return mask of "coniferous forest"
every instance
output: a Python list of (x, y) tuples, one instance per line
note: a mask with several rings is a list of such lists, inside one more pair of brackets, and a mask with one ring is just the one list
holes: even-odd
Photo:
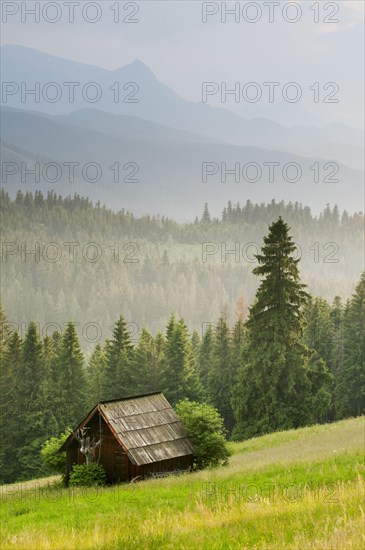
[(223, 311), (230, 325), (236, 321), (237, 303), (246, 308), (253, 301), (259, 280), (252, 272), (257, 265), (256, 258), (270, 224), (280, 216), (288, 223), (296, 245), (302, 279), (308, 286), (310, 294), (327, 299), (331, 304), (337, 295), (346, 301), (352, 294), (363, 269), (362, 252), (364, 245), (364, 214), (358, 213), (350, 214), (328, 207), (318, 216), (313, 215), (308, 207), (289, 203), (254, 204), (247, 200), (243, 205), (229, 203), (223, 210), (221, 219), (211, 218), (208, 205), (202, 206), (202, 216), (191, 223), (179, 224), (171, 219), (147, 216), (138, 218), (126, 211), (114, 212), (77, 195), (63, 198), (55, 193), (18, 193), (14, 201), (3, 191), (0, 196), (2, 242), (1, 266), (3, 301), (10, 323), (24, 339), (30, 321), (35, 320), (42, 336), (51, 335), (54, 330), (63, 331), (69, 319), (75, 323), (82, 349), (90, 353), (96, 345), (111, 337), (113, 324), (122, 311), (135, 344), (139, 338), (144, 325), (154, 334), (165, 327), (172, 312), (186, 321), (190, 331), (197, 330), (202, 337), (208, 323), (214, 323)]
[(137, 0), (55, 1), (1, 1), (1, 34), (0, 337), (0, 434), (1, 550), (161, 550), (308, 550), (365, 548), (364, 515), (365, 340), (364, 79), (364, 1), (242, 1), (216, 2)]
[[(43, 441), (73, 427), (98, 400), (162, 390), (172, 405), (185, 398), (214, 405), (222, 413), (229, 438), (240, 440), (271, 432), (365, 414), (364, 370), (365, 274), (360, 275), (355, 253), (345, 261), (345, 251), (361, 244), (363, 217), (326, 209), (318, 218), (311, 215), (310, 210), (297, 204), (227, 205), (220, 220), (211, 218), (206, 204), (201, 220), (183, 226), (164, 218), (135, 218), (127, 212), (113, 213), (78, 196), (63, 199), (53, 194), (18, 194), (14, 201), (2, 192), (1, 204), (3, 231), (1, 334), (1, 482), (10, 482), (44, 475), (39, 453)], [(98, 243), (102, 252), (122, 238), (124, 243), (138, 243), (138, 262), (86, 261), (55, 261), (59, 243)], [(250, 261), (222, 261), (221, 251), (213, 260), (204, 262), (195, 255), (204, 242), (211, 245), (205, 251), (216, 251), (214, 244), (237, 241), (244, 243), (260, 242), (260, 250), (251, 250)], [(82, 343), (76, 314), (85, 308), (84, 321), (98, 319), (112, 325), (107, 337)], [(305, 276), (311, 256), (297, 253), (311, 247), (312, 278)], [(130, 322), (134, 304), (139, 317), (138, 333)], [(160, 327), (149, 321), (158, 303)], [(62, 322), (62, 331), (50, 324), (44, 332), (45, 321)], [(324, 251), (339, 262), (322, 262)], [(122, 251), (132, 260), (136, 249)], [(338, 248), (322, 249), (328, 243), (336, 243)], [(46, 245), (37, 250), (42, 236)], [(359, 272), (358, 281), (352, 281), (353, 274)], [(35, 310), (39, 318), (30, 320)], [(131, 290), (132, 277), (137, 290)], [(190, 299), (196, 310), (188, 308)]]

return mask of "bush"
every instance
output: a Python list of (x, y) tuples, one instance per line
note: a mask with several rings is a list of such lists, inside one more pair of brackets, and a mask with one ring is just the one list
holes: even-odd
[(74, 465), (70, 475), (69, 484), (71, 486), (98, 486), (105, 485), (106, 481), (106, 474), (103, 466), (99, 465), (95, 463), (89, 463), (91, 464)]
[(194, 458), (194, 465), (195, 469), (202, 469), (226, 464), (230, 455), (225, 437), (225, 430), (223, 420), (216, 409), (208, 404), (192, 402), (186, 399), (176, 404), (176, 411), (182, 422), (194, 446), (195, 451)]
[(58, 437), (53, 437), (45, 441), (42, 446), (41, 451), (41, 457), (44, 464), (49, 471), (55, 473), (59, 473), (64, 474), (66, 466), (66, 452), (58, 453), (58, 451), (61, 446), (66, 440), (72, 432), (71, 430), (67, 430)]

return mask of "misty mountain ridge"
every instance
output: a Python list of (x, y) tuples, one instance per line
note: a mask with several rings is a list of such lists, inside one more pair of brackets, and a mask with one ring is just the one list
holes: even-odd
[[(230, 110), (198, 102), (193, 102), (183, 99), (171, 88), (160, 82), (151, 70), (142, 61), (138, 60), (113, 71), (72, 61), (20, 46), (7, 45), (1, 47), (3, 81), (20, 83), (25, 81), (30, 88), (32, 82), (49, 83), (79, 82), (84, 85), (90, 82), (97, 82), (102, 90), (100, 101), (89, 103), (83, 99), (80, 89), (82, 86), (75, 88), (75, 100), (72, 104), (68, 99), (68, 90), (63, 87), (61, 100), (54, 103), (44, 101), (21, 103), (20, 94), (7, 97), (6, 106), (39, 111), (53, 115), (66, 115), (86, 108), (94, 108), (110, 113), (137, 117), (166, 126), (235, 145), (243, 145), (288, 152), (302, 156), (322, 158), (344, 164), (356, 169), (363, 169), (363, 138), (361, 130), (351, 128), (339, 123), (321, 128), (309, 126), (297, 125), (290, 128), (266, 118), (252, 118), (246, 105), (245, 118)], [(260, 104), (257, 108), (259, 113), (265, 107)], [(272, 105), (273, 109), (281, 109), (280, 105)]]
[[(268, 202), (272, 199), (304, 203), (318, 213), (328, 203), (353, 212), (358, 210), (363, 190), (362, 183), (362, 173), (341, 165), (339, 173), (340, 183), (315, 183), (311, 168), (316, 163), (323, 168), (325, 161), (311, 157), (306, 158), (279, 151), (233, 145), (167, 127), (135, 117), (106, 113), (94, 109), (77, 111), (71, 114), (54, 116), (30, 111), (4, 108), (2, 114), (2, 152), (3, 162), (18, 162), (22, 153), (30, 167), (37, 161), (43, 166), (50, 162), (62, 163), (77, 162), (74, 181), (70, 181), (68, 170), (62, 169), (62, 177), (57, 182), (28, 177), (21, 183), (21, 172), (3, 179), (3, 187), (13, 195), (19, 188), (46, 191), (52, 189), (63, 195), (77, 192), (88, 196), (94, 201), (101, 200), (114, 209), (124, 207), (140, 215), (145, 213), (166, 215), (182, 221), (190, 220), (200, 213), (202, 204), (208, 202), (214, 215), (219, 215), (223, 205), (230, 200), (244, 202), (248, 199), (257, 202)], [(202, 165), (208, 162), (213, 165), (219, 169), (224, 162), (230, 170), (238, 162), (241, 168), (247, 163), (257, 163), (265, 171), (264, 163), (277, 162), (280, 166), (274, 182), (270, 183), (264, 171), (259, 182), (252, 182), (242, 179), (237, 183), (230, 174), (224, 184), (221, 172), (202, 179)], [(302, 169), (302, 178), (296, 184), (285, 181), (280, 171), (288, 162), (297, 163)], [(102, 176), (94, 182), (82, 177), (82, 168), (90, 162), (97, 162), (102, 170)], [(117, 162), (121, 171), (119, 181), (114, 181), (114, 173), (111, 168)], [(135, 178), (127, 178), (132, 173), (131, 162), (136, 168)], [(345, 181), (347, 192), (345, 197), (341, 191)]]

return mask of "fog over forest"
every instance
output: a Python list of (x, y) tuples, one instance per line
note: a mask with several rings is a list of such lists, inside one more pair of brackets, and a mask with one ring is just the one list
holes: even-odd
[(30, 320), (36, 321), (43, 335), (62, 329), (70, 319), (76, 323), (82, 347), (87, 350), (110, 335), (112, 326), (121, 313), (125, 316), (134, 340), (138, 339), (144, 325), (153, 333), (163, 329), (171, 313), (184, 318), (191, 330), (197, 330), (200, 334), (224, 312), (229, 322), (234, 322), (237, 315), (237, 302), (244, 303), (246, 313), (253, 300), (258, 282), (251, 272), (257, 264), (256, 258), (269, 224), (281, 215), (288, 223), (297, 248), (301, 276), (311, 294), (325, 298), (331, 303), (336, 295), (347, 301), (353, 291), (362, 271), (363, 227), (364, 219), (361, 213), (350, 215), (335, 208), (327, 208), (318, 216), (313, 216), (309, 208), (296, 204), (275, 203), (256, 205), (249, 202), (242, 206), (229, 204), (224, 207), (220, 219), (210, 217), (208, 205), (199, 219), (189, 224), (179, 224), (167, 218), (145, 216), (140, 218), (126, 212), (113, 212), (84, 198), (62, 199), (51, 193), (47, 196), (18, 193), (15, 202), (2, 192), (1, 211), (3, 238), (2, 272), (3, 300), (10, 321), (24, 335)]

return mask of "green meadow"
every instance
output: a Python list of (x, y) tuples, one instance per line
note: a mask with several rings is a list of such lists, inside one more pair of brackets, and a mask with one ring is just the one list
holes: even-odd
[(99, 489), (64, 489), (56, 476), (2, 487), (1, 498), (1, 548), (36, 549), (127, 549), (131, 548), (206, 549), (254, 548), (259, 549), (358, 549), (365, 547), (364, 494), (364, 417), (329, 424), (276, 433), (229, 445), (233, 453), (227, 466), (219, 469)]

